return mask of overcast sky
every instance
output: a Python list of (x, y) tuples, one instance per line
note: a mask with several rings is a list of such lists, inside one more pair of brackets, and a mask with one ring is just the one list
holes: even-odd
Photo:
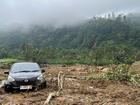
[(98, 15), (110, 12), (117, 12), (115, 13), (122, 12), (135, 12), (140, 10), (140, 0), (0, 0), (0, 25), (7, 25), (15, 23), (26, 24), (40, 24), (44, 23), (63, 24), (68, 23), (68, 24), (80, 21), (81, 20), (97, 15)]

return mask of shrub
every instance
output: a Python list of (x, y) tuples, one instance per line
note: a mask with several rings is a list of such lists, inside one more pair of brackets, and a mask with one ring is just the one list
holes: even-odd
[(105, 79), (110, 80), (123, 81), (129, 81), (131, 77), (131, 76), (129, 72), (129, 68), (130, 66), (129, 65), (121, 64), (117, 66), (113, 71), (105, 73), (104, 76)]
[(102, 79), (109, 80), (118, 81), (122, 81), (131, 82), (135, 84), (140, 85), (140, 75), (133, 72), (131, 72), (129, 71), (130, 67), (130, 65), (122, 64), (118, 65), (115, 69), (114, 67), (114, 70), (106, 72), (107, 73), (98, 73), (94, 72), (89, 76), (85, 79), (89, 79), (87, 80), (95, 79)]

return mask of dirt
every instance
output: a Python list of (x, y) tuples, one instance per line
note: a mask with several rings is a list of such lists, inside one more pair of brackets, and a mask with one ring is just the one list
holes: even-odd
[[(80, 65), (75, 66), (63, 67), (60, 65), (52, 65), (45, 68), (46, 72), (45, 71), (44, 76), (46, 79), (48, 84), (46, 89), (44, 89), (37, 91), (25, 91), (23, 92), (5, 93), (1, 88), (0, 93), (0, 105), (43, 105), (49, 94), (49, 93), (57, 91), (57, 76), (59, 72), (59, 71), (63, 71), (66, 74), (65, 79), (64, 88), (61, 93), (60, 96), (52, 98), (51, 102), (50, 100), (50, 105), (140, 105), (140, 88), (136, 86), (134, 86), (129, 83), (123, 83), (111, 81), (101, 80), (85, 80), (84, 77), (88, 75), (88, 74), (92, 72), (89, 67), (85, 66), (78, 66)], [(4, 71), (5, 70), (1, 70), (0, 76), (0, 80), (4, 79), (6, 75), (2, 75)]]

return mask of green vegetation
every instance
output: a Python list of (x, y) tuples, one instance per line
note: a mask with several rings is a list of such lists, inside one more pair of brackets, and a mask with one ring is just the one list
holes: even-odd
[(132, 82), (132, 83), (140, 86), (140, 75), (133, 72), (130, 72), (130, 65), (122, 64), (118, 65), (114, 68), (114, 69), (107, 72), (97, 73), (99, 72), (95, 71), (87, 77), (88, 80), (93, 79), (103, 79), (108, 80), (118, 81), (122, 82), (120, 81)]
[(10, 59), (6, 58), (4, 59), (0, 59), (0, 63), (5, 64), (11, 64), (18, 61), (16, 60), (18, 59), (14, 59), (8, 58)]
[(11, 64), (12, 64), (18, 61), (17, 59), (7, 58), (2, 58), (4, 59), (0, 59), (0, 68), (5, 68), (3, 69), (8, 68), (9, 68)]
[(119, 65), (112, 71), (105, 73), (104, 76), (105, 79), (110, 80), (123, 81), (130, 81), (132, 75), (131, 74), (129, 71), (129, 69), (130, 65), (126, 65), (122, 64), (120, 65)]
[(93, 64), (97, 65), (120, 64), (122, 63), (127, 64), (131, 64), (136, 61), (140, 61), (140, 23), (138, 17), (140, 15), (134, 16), (136, 15), (130, 15), (126, 16), (120, 15), (117, 17), (111, 17), (107, 18), (95, 17), (77, 25), (61, 27), (62, 28), (57, 28), (50, 26), (33, 26), (27, 30), (23, 30), (19, 28), (20, 29), (5, 32), (0, 30), (0, 58), (14, 58), (29, 61), (35, 61), (39, 63), (44, 63), (46, 62), (56, 64), (58, 63), (63, 64), (74, 64), (76, 63), (92, 65)]

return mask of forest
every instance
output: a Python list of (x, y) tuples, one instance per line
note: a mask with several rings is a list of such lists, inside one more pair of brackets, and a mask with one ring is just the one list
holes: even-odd
[(119, 64), (123, 63), (127, 64), (131, 64), (136, 61), (140, 61), (140, 20), (139, 22), (140, 14), (131, 14), (125, 15), (121, 14), (117, 16), (113, 13), (103, 17), (94, 17), (82, 22), (78, 24), (61, 26), (62, 27), (57, 27), (45, 25), (32, 25), (26, 30), (19, 26), (17, 29), (6, 31), (0, 30), (0, 58), (13, 58), (21, 60), (34, 61), (39, 63), (62, 64), (86, 64), (93, 65), (91, 64), (100, 65)]

